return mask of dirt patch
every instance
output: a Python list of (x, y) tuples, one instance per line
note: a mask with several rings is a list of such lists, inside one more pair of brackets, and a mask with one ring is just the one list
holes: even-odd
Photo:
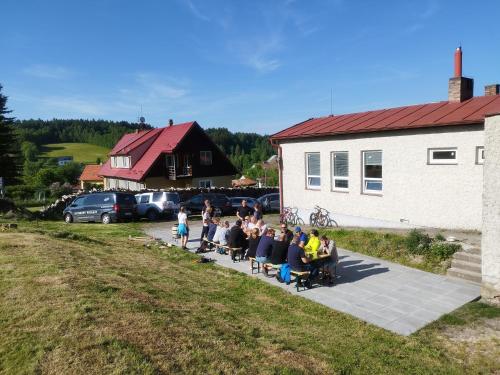
[(475, 343), (486, 340), (500, 340), (500, 318), (494, 318), (492, 319), (484, 319), (479, 321), (473, 325), (465, 328), (461, 326), (455, 327), (450, 327), (443, 331), (443, 335), (452, 342)]

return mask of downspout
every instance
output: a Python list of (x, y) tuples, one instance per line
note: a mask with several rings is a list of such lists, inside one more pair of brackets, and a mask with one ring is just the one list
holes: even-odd
[(283, 202), (283, 174), (282, 153), (282, 149), (280, 145), (275, 141), (271, 139), (271, 144), (273, 148), (277, 149), (278, 157), (278, 161), (279, 181), (279, 185), (280, 207), (280, 214), (282, 214), (284, 205)]

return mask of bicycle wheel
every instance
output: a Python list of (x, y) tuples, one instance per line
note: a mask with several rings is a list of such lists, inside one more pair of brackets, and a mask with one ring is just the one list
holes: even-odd
[(328, 218), (328, 227), (338, 227), (338, 223), (333, 219), (332, 218)]
[(309, 219), (309, 225), (312, 226), (316, 226), (316, 215), (313, 213), (311, 213)]
[(297, 218), (296, 224), (293, 225), (301, 225), (301, 226), (305, 225), (305, 223), (302, 218), (298, 217)]

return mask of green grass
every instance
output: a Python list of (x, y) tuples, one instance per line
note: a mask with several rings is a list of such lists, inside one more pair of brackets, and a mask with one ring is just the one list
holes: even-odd
[(430, 272), (444, 274), (451, 263), (451, 258), (445, 259), (431, 252), (426, 255), (419, 255), (414, 252), (408, 242), (408, 235), (404, 235), (395, 233), (365, 230), (361, 229), (332, 229), (328, 230), (321, 230), (321, 232), (334, 239), (339, 247), (375, 257), (384, 259)]
[[(0, 373), (13, 374), (36, 373), (131, 373), (246, 374), (250, 373), (293, 374), (311, 373), (316, 374), (439, 374), (490, 373), (499, 367), (500, 352), (477, 353), (443, 335), (458, 326), (461, 330), (479, 326), (484, 319), (498, 319), (499, 310), (479, 303), (472, 303), (409, 337), (402, 337), (272, 286), (258, 279), (212, 264), (198, 264), (195, 255), (173, 248), (148, 247), (127, 240), (128, 235), (142, 234), (140, 224), (66, 224), (59, 222), (20, 222), (18, 231), (0, 232)], [(495, 342), (487, 342), (495, 349)]]
[(50, 157), (73, 156), (74, 161), (87, 164), (91, 164), (96, 162), (97, 158), (100, 158), (103, 162), (107, 160), (107, 154), (111, 151), (107, 148), (95, 145), (84, 143), (60, 143), (56, 144), (47, 144), (42, 146), (41, 157)]

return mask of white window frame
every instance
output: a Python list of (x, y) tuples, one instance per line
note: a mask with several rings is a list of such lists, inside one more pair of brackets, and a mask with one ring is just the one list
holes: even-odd
[[(458, 152), (457, 147), (445, 147), (441, 148), (428, 148), (428, 164), (431, 165), (457, 165), (458, 163)], [(453, 159), (435, 159), (434, 156), (434, 152), (454, 152), (455, 154), (455, 158)]]
[[(306, 188), (312, 190), (320, 190), (321, 188), (321, 156), (320, 152), (306, 152), (305, 155), (305, 159), (306, 181)], [(311, 156), (312, 155), (318, 155), (320, 159), (319, 162), (320, 174), (318, 175), (313, 175), (309, 174), (309, 156)], [(319, 185), (311, 185), (310, 182), (310, 178), (319, 178)]]
[(485, 157), (484, 150), (484, 146), (477, 146), (476, 149), (476, 164), (480, 165), (484, 164), (484, 155)]
[[(361, 155), (362, 169), (362, 193), (366, 194), (375, 195), (382, 195), (383, 193), (383, 151), (381, 150), (364, 150)], [(371, 152), (380, 152), (381, 154), (382, 178), (378, 178), (368, 177), (365, 176), (365, 154)], [(367, 182), (371, 182), (369, 181), (377, 182), (381, 182), (382, 184), (382, 189), (378, 190), (370, 189), (367, 188)]]
[(212, 165), (212, 151), (208, 150), (210, 151), (200, 151), (200, 165), (207, 166)]
[[(331, 187), (332, 191), (336, 191), (347, 192), (349, 191), (349, 152), (347, 151), (334, 151), (332, 152), (331, 153), (331, 167), (332, 183)], [(347, 176), (336, 176), (335, 173), (335, 155), (338, 154), (346, 154), (347, 156)], [(340, 187), (336, 187), (335, 184), (336, 180), (341, 181), (347, 181), (347, 188)]]
[[(203, 180), (199, 180), (198, 185), (198, 187), (203, 188), (212, 188), (213, 186), (212, 180), (210, 179), (205, 179)], [(209, 186), (206, 186), (206, 185), (208, 181)]]
[(117, 157), (113, 156), (111, 158), (111, 166), (112, 168), (116, 168), (117, 167), (117, 163), (116, 158)]

